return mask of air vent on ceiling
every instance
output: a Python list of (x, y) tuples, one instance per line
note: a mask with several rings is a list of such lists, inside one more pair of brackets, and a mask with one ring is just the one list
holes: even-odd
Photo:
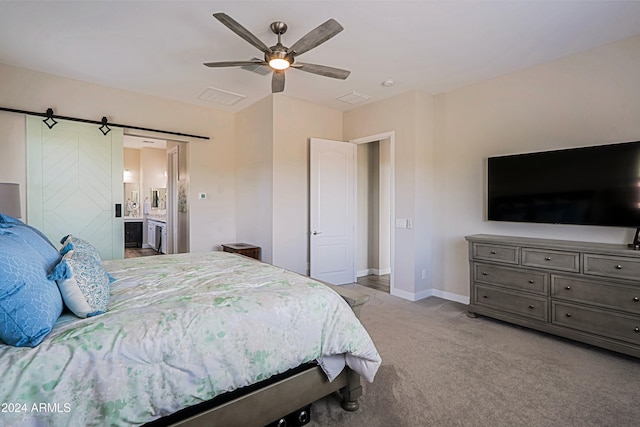
[(247, 97), (246, 95), (239, 94), (215, 88), (211, 87), (206, 87), (197, 97), (197, 99), (220, 104), (227, 106), (231, 106), (234, 105)]
[(354, 91), (339, 97), (337, 99), (343, 102), (351, 104), (356, 104), (370, 99), (370, 96)]
[[(257, 64), (255, 65), (246, 65), (239, 67), (242, 69), (262, 75), (266, 75), (270, 73), (271, 69), (267, 66)], [(259, 58), (254, 57), (249, 60), (252, 61), (261, 61), (261, 59)]]

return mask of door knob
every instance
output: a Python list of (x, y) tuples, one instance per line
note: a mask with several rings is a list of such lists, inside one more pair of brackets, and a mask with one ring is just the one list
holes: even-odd
[(323, 233), (318, 231), (313, 231), (312, 234), (315, 235)]

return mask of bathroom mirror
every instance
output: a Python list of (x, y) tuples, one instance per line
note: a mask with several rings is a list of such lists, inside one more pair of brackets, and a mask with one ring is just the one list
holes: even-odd
[(151, 207), (157, 209), (166, 209), (166, 188), (151, 188)]
[(124, 216), (135, 217), (139, 216), (140, 210), (139, 192), (137, 183), (124, 183), (124, 193), (125, 209)]

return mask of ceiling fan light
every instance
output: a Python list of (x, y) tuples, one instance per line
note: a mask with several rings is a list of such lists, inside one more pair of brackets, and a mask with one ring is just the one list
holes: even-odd
[(285, 59), (279, 58), (274, 58), (269, 61), (269, 66), (277, 70), (285, 70), (290, 67), (290, 62)]

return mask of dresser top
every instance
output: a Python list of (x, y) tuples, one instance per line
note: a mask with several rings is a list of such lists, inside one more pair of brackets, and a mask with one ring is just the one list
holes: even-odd
[(620, 244), (600, 243), (576, 241), (523, 237), (482, 234), (464, 236), (467, 241), (475, 243), (488, 243), (518, 246), (532, 248), (538, 248), (598, 253), (640, 258), (640, 250), (635, 250), (630, 248), (625, 244)]

